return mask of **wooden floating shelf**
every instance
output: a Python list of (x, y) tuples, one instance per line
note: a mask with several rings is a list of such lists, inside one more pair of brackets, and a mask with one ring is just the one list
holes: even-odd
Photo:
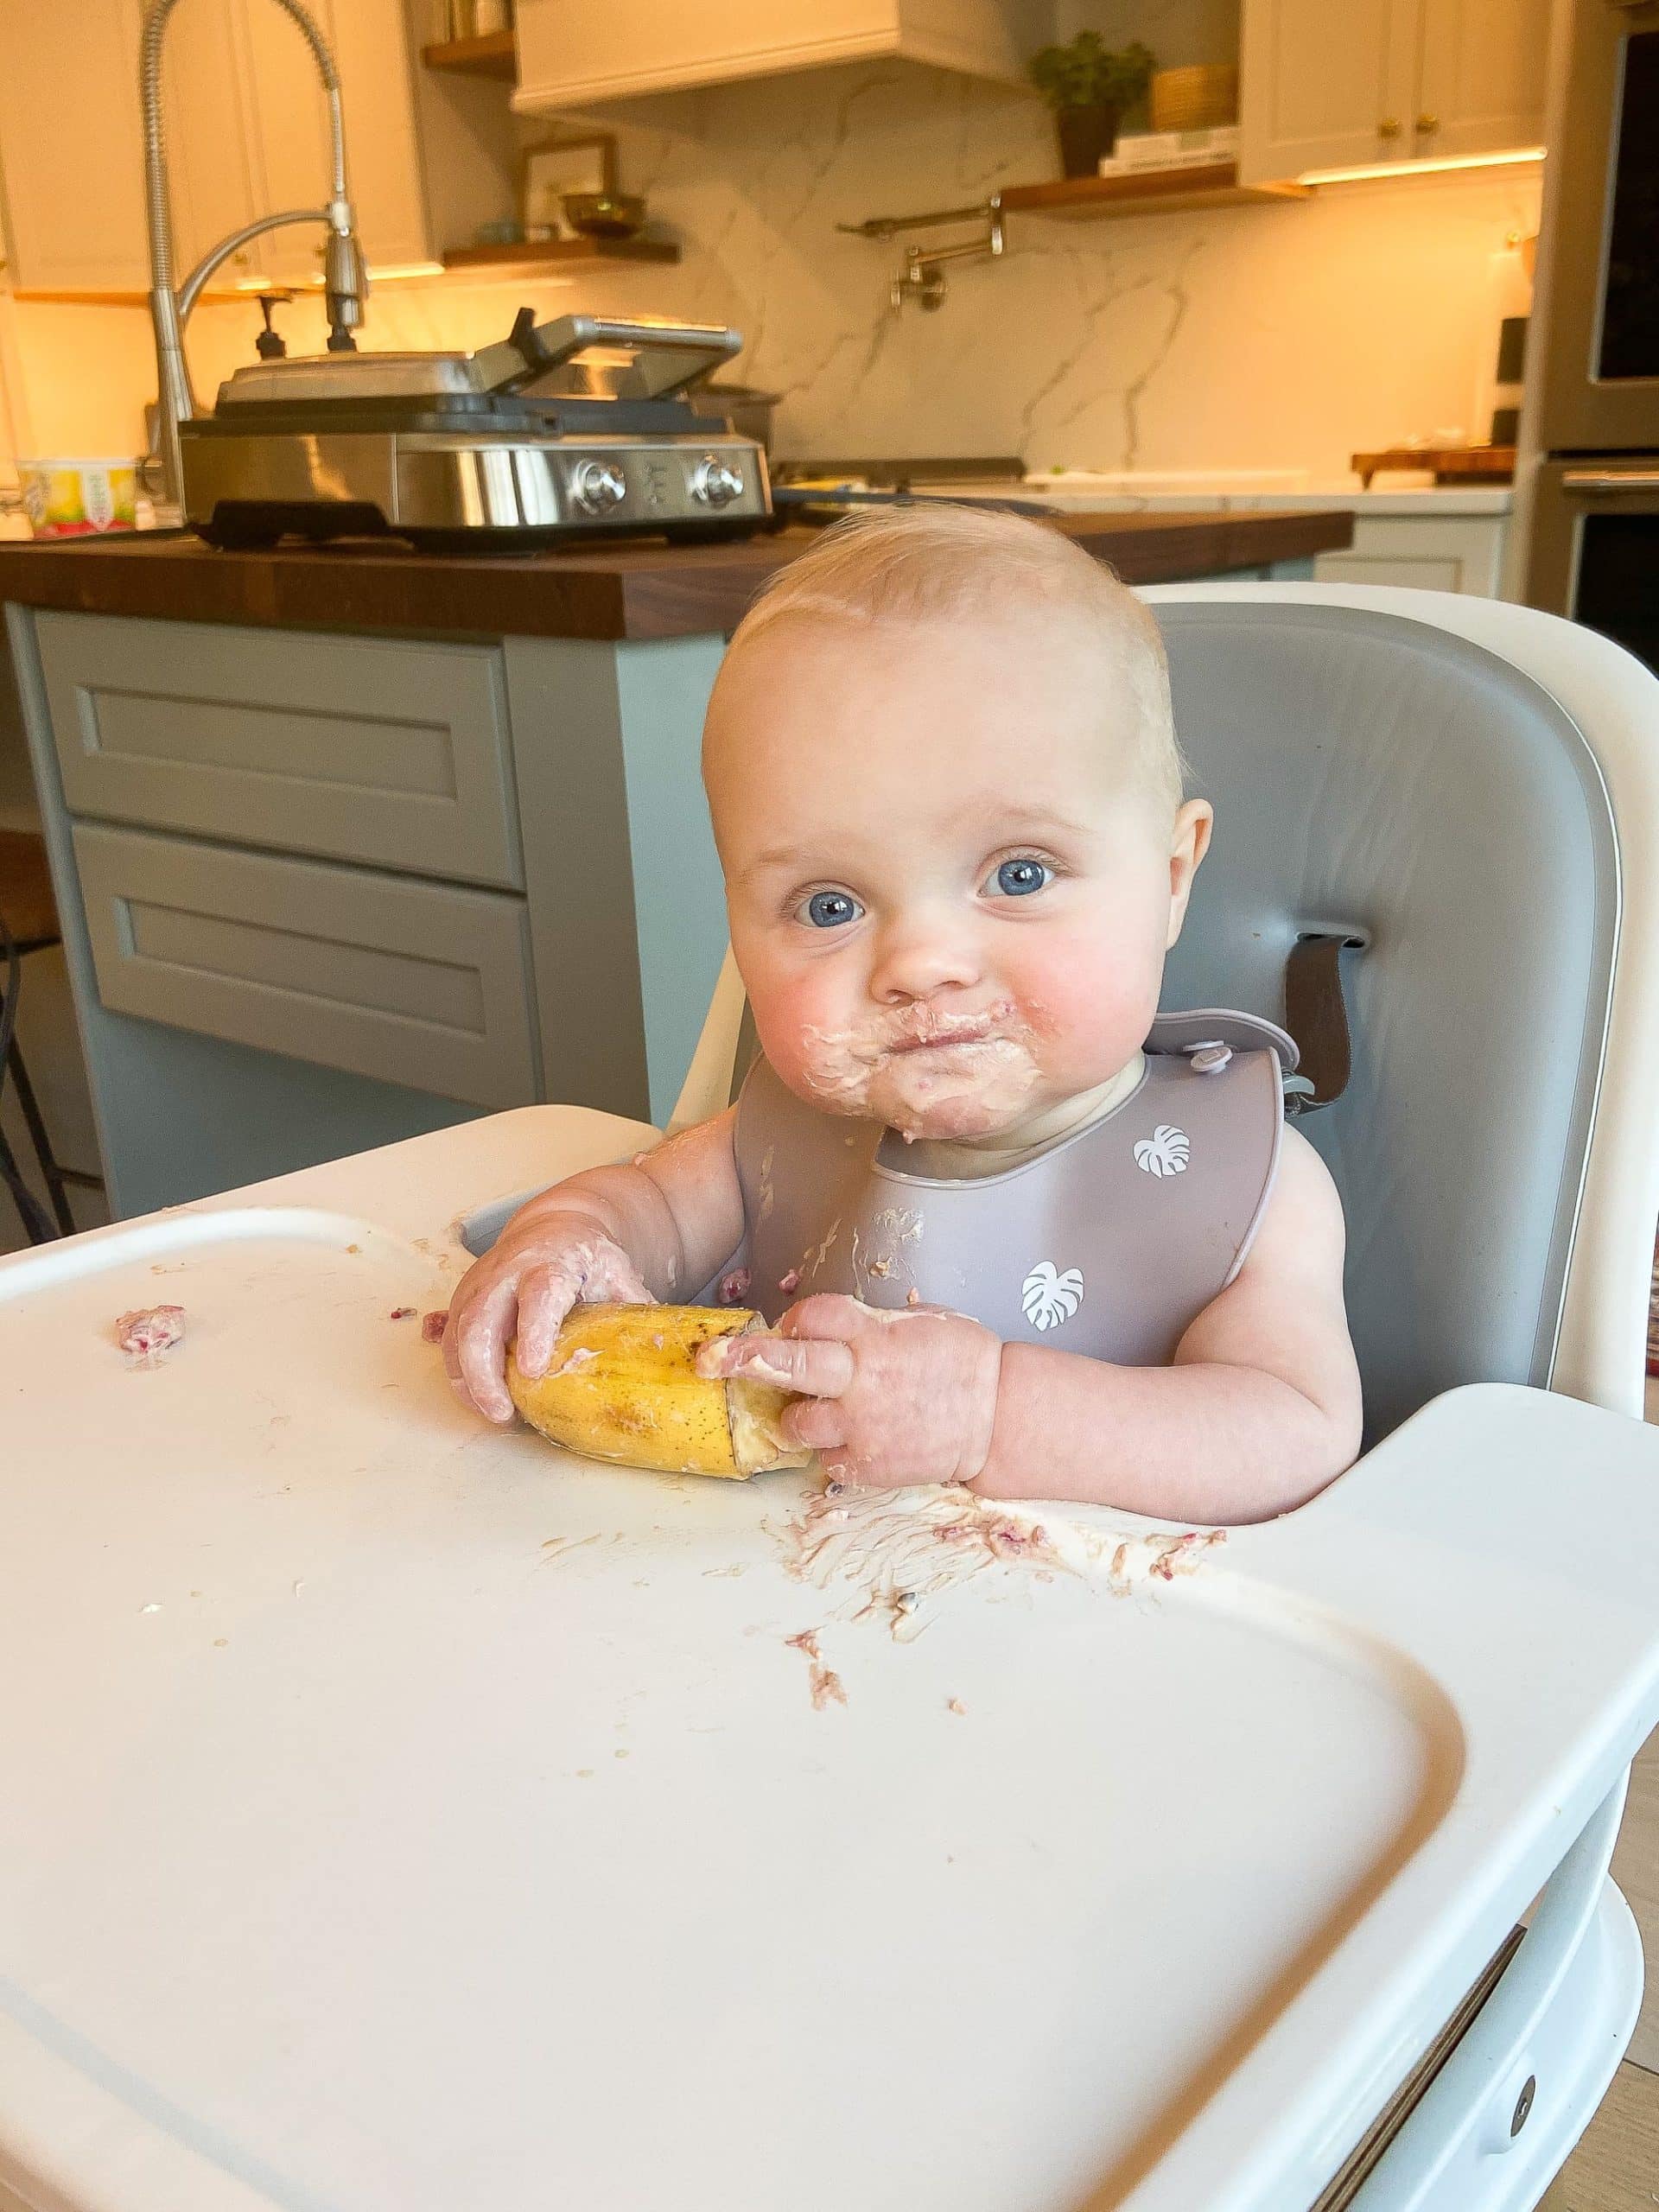
[(1230, 206), (1303, 200), (1311, 196), (1311, 188), (1291, 182), (1246, 186), (1239, 184), (1236, 162), (1222, 162), (1205, 166), (1128, 175), (1088, 177), (1002, 188), (1000, 197), (1004, 212), (1045, 214), (1073, 219), (1117, 217)]
[(422, 60), (427, 67), (515, 82), (517, 75), (516, 37), (512, 28), (464, 39), (426, 44), (421, 49)]
[(446, 251), (442, 257), (446, 270), (490, 269), (533, 271), (575, 262), (612, 261), (657, 264), (678, 263), (682, 249), (673, 241), (634, 238), (609, 239), (585, 238), (475, 245)]

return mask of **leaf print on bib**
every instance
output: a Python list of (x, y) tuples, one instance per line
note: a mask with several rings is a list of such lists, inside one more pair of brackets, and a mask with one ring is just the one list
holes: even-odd
[(1073, 1317), (1084, 1300), (1084, 1279), (1081, 1270), (1074, 1267), (1060, 1274), (1051, 1262), (1043, 1261), (1033, 1268), (1022, 1285), (1022, 1311), (1035, 1328), (1043, 1332)]
[(1155, 1128), (1151, 1137), (1138, 1141), (1133, 1149), (1136, 1165), (1143, 1171), (1161, 1179), (1184, 1173), (1190, 1163), (1190, 1141), (1185, 1131), (1173, 1125), (1162, 1124)]

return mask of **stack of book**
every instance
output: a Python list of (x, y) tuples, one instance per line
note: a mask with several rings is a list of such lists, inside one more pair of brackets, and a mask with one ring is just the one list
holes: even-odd
[(1100, 160), (1097, 169), (1102, 176), (1127, 176), (1160, 171), (1211, 167), (1238, 159), (1239, 128), (1234, 124), (1178, 131), (1146, 133), (1119, 136), (1113, 154)]

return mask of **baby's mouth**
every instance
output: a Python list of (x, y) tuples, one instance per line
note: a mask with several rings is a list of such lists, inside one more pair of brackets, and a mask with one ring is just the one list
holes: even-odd
[(903, 1038), (894, 1042), (888, 1049), (895, 1055), (907, 1055), (925, 1052), (937, 1052), (961, 1046), (978, 1045), (990, 1040), (993, 1032), (988, 1025), (962, 1029), (943, 1035)]
[(888, 1043), (885, 1050), (893, 1055), (986, 1044), (1000, 1035), (998, 1023), (1013, 1012), (1011, 1005), (1002, 1004), (976, 1015), (939, 1013), (912, 1014), (912, 1026)]

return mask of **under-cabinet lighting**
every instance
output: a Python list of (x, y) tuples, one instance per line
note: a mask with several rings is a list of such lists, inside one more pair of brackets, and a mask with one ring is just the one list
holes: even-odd
[[(423, 261), (400, 264), (369, 265), (368, 273), (370, 283), (438, 277), (446, 274), (445, 265), (440, 261)], [(255, 294), (272, 290), (322, 290), (325, 280), (320, 273), (292, 283), (257, 275), (237, 279), (235, 289)]]
[(1438, 157), (1310, 170), (1300, 173), (1295, 181), (1306, 186), (1363, 181), (1496, 167), (1531, 164), (1542, 161), (1547, 149), (1541, 145), (1489, 154)]

